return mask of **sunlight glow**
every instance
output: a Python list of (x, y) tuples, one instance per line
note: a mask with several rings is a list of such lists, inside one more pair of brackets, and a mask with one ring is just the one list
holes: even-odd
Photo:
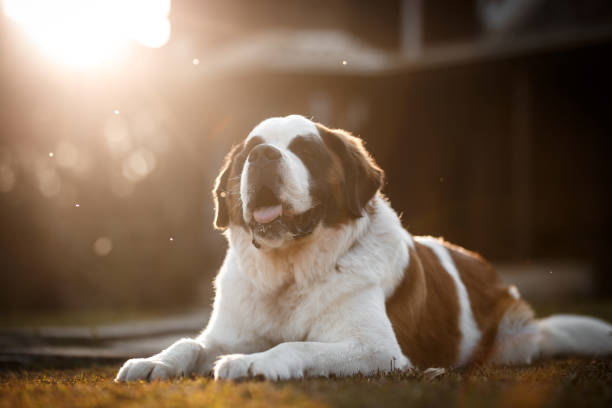
[(171, 6), (171, 0), (4, 0), (4, 13), (10, 18), (20, 24), (34, 41), (45, 53), (66, 64), (78, 66), (93, 66), (113, 60), (127, 47), (132, 40), (151, 48), (161, 47), (169, 41), (171, 28), (168, 16)]

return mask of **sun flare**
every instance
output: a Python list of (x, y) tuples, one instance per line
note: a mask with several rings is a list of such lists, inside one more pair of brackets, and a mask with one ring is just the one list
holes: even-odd
[(171, 6), (171, 0), (4, 0), (4, 14), (19, 24), (32, 39), (46, 54), (63, 63), (75, 66), (88, 67), (110, 62), (123, 52), (132, 40), (148, 47), (159, 48), (168, 42), (171, 29), (168, 17)]

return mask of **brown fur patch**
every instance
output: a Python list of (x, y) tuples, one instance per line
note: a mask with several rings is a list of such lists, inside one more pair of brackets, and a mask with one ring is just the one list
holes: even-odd
[(255, 146), (263, 141), (260, 137), (255, 136), (247, 142), (244, 140), (241, 144), (235, 145), (227, 155), (220, 173), (217, 177), (213, 194), (215, 205), (215, 228), (223, 230), (228, 227), (230, 223), (245, 226), (242, 216), (242, 205), (240, 195), (240, 178), (243, 166), (249, 151)]
[[(364, 147), (362, 140), (341, 129), (330, 129), (317, 123), (317, 128), (322, 139), (334, 158), (333, 168), (339, 165), (342, 171), (341, 185), (339, 185), (342, 196), (341, 207), (345, 213), (343, 217), (337, 217), (343, 222), (346, 217), (350, 219), (362, 217), (362, 212), (366, 205), (383, 185), (384, 179), (384, 173)], [(333, 223), (339, 223), (335, 219)]]
[(487, 361), (493, 348), (497, 333), (499, 323), (506, 310), (519, 301), (509, 294), (509, 286), (503, 283), (493, 267), (478, 254), (446, 242), (442, 242), (448, 251), (459, 273), (461, 280), (466, 288), (471, 308), (475, 319), (482, 336), (480, 341), (470, 360), (474, 363), (482, 363)]
[[(459, 302), (455, 284), (448, 272), (441, 266), (437, 257), (429, 248), (415, 241), (415, 249), (410, 249), (410, 264), (406, 271), (402, 282), (387, 302), (387, 312), (403, 352), (409, 357), (414, 365), (421, 368), (452, 365), (456, 363), (459, 346), (462, 336), (459, 326)], [(526, 316), (533, 316), (530, 306), (509, 294), (509, 286), (503, 283), (491, 265), (478, 254), (439, 239), (439, 243), (447, 249), (466, 289), (473, 314), (482, 336), (470, 359), (470, 363), (486, 363), (494, 352), (499, 324), (506, 314), (516, 309)]]
[(230, 222), (230, 209), (236, 193), (234, 184), (230, 186), (229, 180), (232, 178), (232, 167), (234, 159), (242, 148), (242, 145), (235, 145), (226, 156), (220, 172), (215, 181), (215, 186), (213, 190), (213, 196), (215, 208), (215, 215), (214, 226), (218, 229), (223, 229), (227, 228)]
[(461, 336), (459, 325), (459, 301), (455, 284), (448, 272), (441, 266), (437, 257), (431, 249), (415, 241), (415, 247), (410, 249), (410, 263), (405, 272), (404, 278), (393, 294), (386, 302), (386, 310), (403, 353), (409, 358), (414, 365), (420, 368), (452, 366), (457, 361)]
[(235, 160), (232, 167), (227, 185), (227, 189), (229, 193), (228, 206), (229, 204), (230, 223), (237, 225), (243, 225), (244, 221), (242, 211), (242, 200), (240, 194), (240, 187), (242, 168), (244, 164), (244, 158), (240, 158)]
[(332, 193), (334, 197), (336, 203), (339, 208), (343, 208), (346, 206), (345, 201), (344, 193), (342, 189), (343, 184), (345, 179), (344, 169), (341, 161), (337, 154), (330, 150), (331, 155), (332, 159), (332, 163), (327, 173), (326, 181), (331, 188)]

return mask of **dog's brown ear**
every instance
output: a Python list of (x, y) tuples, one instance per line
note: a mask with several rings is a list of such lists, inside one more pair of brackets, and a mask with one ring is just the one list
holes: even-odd
[(338, 156), (342, 165), (344, 174), (344, 185), (341, 187), (344, 189), (345, 203), (349, 212), (352, 217), (357, 218), (361, 217), (365, 206), (383, 185), (384, 179), (384, 173), (378, 166), (366, 150), (361, 139), (357, 138), (342, 130), (334, 129), (330, 129), (317, 123), (317, 127), (323, 140), (330, 150)]
[(228, 184), (228, 180), (231, 172), (234, 159), (240, 149), (241, 145), (235, 145), (226, 156), (222, 167), (219, 174), (216, 179), (213, 191), (213, 196), (215, 207), (215, 212), (214, 227), (221, 230), (225, 229), (229, 226), (230, 216), (230, 195), (231, 193)]

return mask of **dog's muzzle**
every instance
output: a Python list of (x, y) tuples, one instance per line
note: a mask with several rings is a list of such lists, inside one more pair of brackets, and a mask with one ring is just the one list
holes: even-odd
[(249, 201), (248, 206), (248, 210), (252, 212), (254, 221), (260, 224), (267, 224), (272, 222), (282, 215), (283, 210), (282, 205), (278, 197), (279, 190), (281, 182), (279, 168), (281, 157), (281, 153), (274, 147), (266, 144), (262, 144), (255, 147), (250, 153), (248, 157), (249, 169), (248, 177), (250, 188), (254, 195)]
[(247, 204), (247, 208), (252, 215), (249, 225), (253, 239), (253, 246), (260, 248), (257, 238), (263, 238), (272, 239), (281, 237), (284, 233), (288, 233), (295, 239), (302, 238), (312, 233), (322, 216), (322, 209), (318, 206), (300, 214), (292, 215), (286, 203), (282, 203), (279, 197), (282, 184), (280, 173), (280, 163), (282, 156), (279, 150), (270, 145), (262, 144), (255, 147), (248, 156), (249, 169), (248, 174), (249, 189), (253, 194)]

